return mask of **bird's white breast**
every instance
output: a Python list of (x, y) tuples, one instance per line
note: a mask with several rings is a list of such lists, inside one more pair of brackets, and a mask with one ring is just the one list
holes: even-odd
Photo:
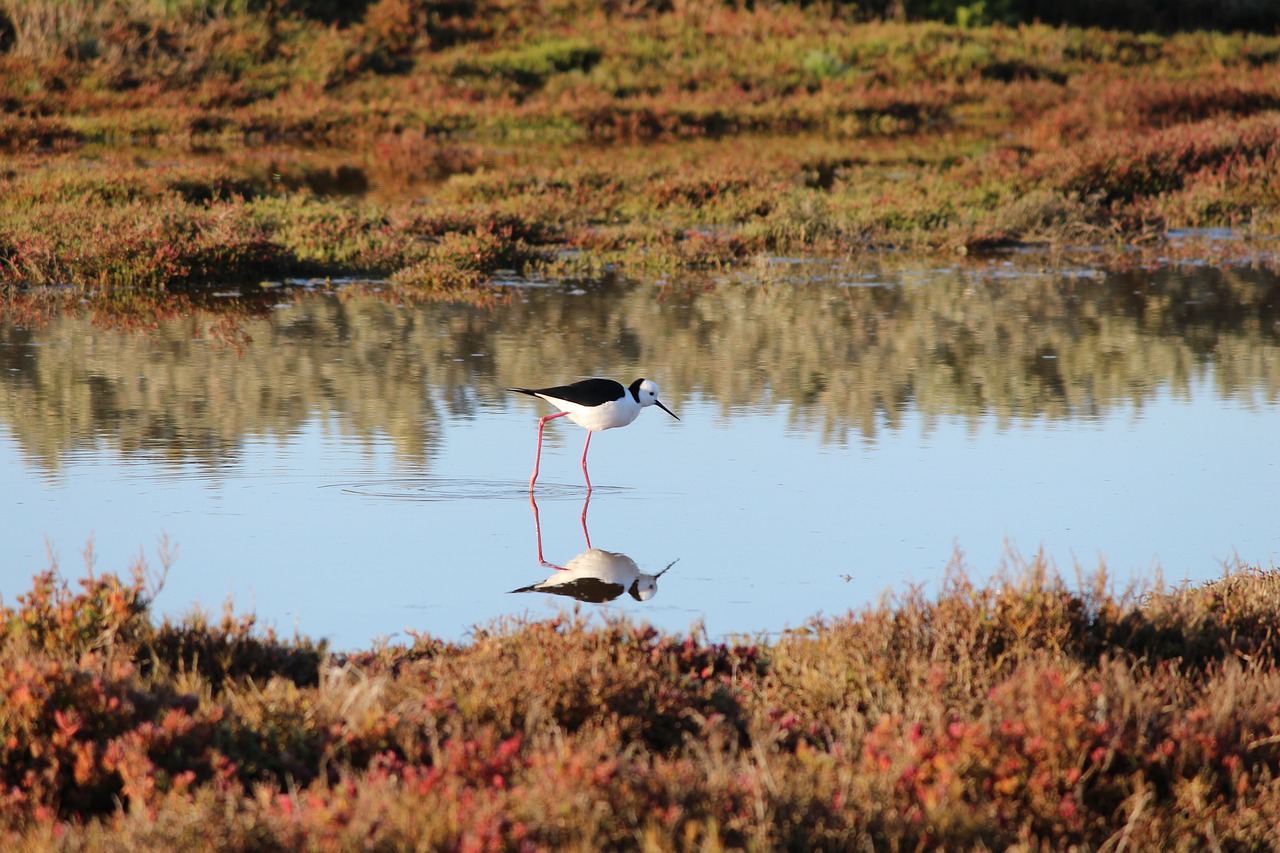
[(612, 401), (593, 407), (574, 405), (569, 409), (569, 419), (579, 426), (591, 431), (596, 431), (630, 425), (637, 417), (642, 408), (627, 395), (620, 400)]

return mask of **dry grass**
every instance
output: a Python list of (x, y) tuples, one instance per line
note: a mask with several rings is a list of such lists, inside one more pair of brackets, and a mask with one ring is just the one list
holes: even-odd
[(131, 583), (100, 575), (72, 590), (48, 572), (3, 615), (0, 748), (5, 846), (20, 850), (214, 849), (921, 849), (1260, 849), (1280, 843), (1280, 647), (1273, 626), (1280, 588), (1276, 573), (1241, 566), (1207, 587), (1113, 592), (1101, 573), (1069, 586), (1037, 559), (980, 588), (955, 569), (935, 599), (913, 593), (765, 641), (720, 644), (700, 635), (668, 635), (623, 621), (592, 629), (573, 619), (501, 622), (454, 646), (421, 635), (409, 646), (382, 646), (338, 660), (305, 638), (286, 640), (255, 630), (249, 617), (152, 626), (141, 571)]

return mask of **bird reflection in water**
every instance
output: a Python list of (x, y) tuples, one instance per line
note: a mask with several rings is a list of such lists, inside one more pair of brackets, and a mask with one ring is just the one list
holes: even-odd
[(571, 559), (563, 566), (547, 561), (543, 556), (539, 514), (536, 502), (531, 492), (530, 503), (533, 511), (537, 541), (538, 560), (542, 565), (556, 570), (545, 581), (510, 591), (514, 593), (537, 592), (566, 596), (589, 603), (604, 603), (615, 599), (626, 593), (638, 601), (647, 601), (656, 594), (658, 579), (674, 565), (674, 561), (655, 574), (643, 573), (634, 561), (626, 555), (592, 547), (587, 527), (586, 516), (590, 498), (589, 493), (584, 503), (581, 519), (587, 550)]

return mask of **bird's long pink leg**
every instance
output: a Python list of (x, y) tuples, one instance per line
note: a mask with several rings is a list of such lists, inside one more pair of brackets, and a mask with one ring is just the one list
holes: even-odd
[(540, 468), (540, 456), (543, 434), (543, 429), (546, 422), (552, 419), (565, 416), (569, 412), (560, 412), (555, 414), (549, 415), (544, 417), (539, 420), (538, 429), (537, 453), (535, 459), (535, 466), (529, 484), (529, 489), (532, 494)]
[(592, 434), (592, 432), (588, 431), (586, 442), (584, 446), (584, 451), (582, 457), (582, 468), (586, 481), (588, 497), (590, 495), (592, 488), (587, 469), (586, 460), (588, 450)]
[(530, 503), (532, 508), (535, 525), (535, 532), (537, 544), (537, 553), (540, 564), (559, 570), (564, 570), (563, 567), (544, 560), (541, 537), (539, 511), (532, 490), (530, 493)]
[(586, 517), (590, 499), (590, 490), (588, 490), (580, 518), (587, 548), (589, 551), (592, 547), (589, 536)]

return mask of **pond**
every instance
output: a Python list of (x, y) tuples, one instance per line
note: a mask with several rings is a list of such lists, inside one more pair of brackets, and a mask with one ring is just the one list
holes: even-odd
[[(123, 572), (142, 553), (155, 570), (162, 537), (176, 551), (155, 610), (178, 618), (196, 606), (217, 615), (226, 602), (284, 633), (329, 638), (339, 650), (414, 631), (457, 640), (503, 616), (544, 617), (576, 606), (596, 619), (619, 613), (676, 631), (701, 622), (712, 637), (780, 631), (920, 585), (935, 590), (954, 561), (978, 580), (1042, 550), (1068, 581), (1105, 563), (1114, 583), (1208, 581), (1238, 561), (1274, 566), (1280, 540), (1280, 282), (1266, 269), (1197, 267), (1118, 272), (1017, 259), (926, 269), (777, 261), (688, 280), (511, 281), (511, 299), (486, 308), (442, 302), (400, 306), (376, 297), (300, 289), (283, 293), (267, 317), (246, 321), (241, 346), (208, 334), (208, 316), (169, 319), (146, 331), (112, 329), (75, 310), (32, 327), (0, 320), (1, 596), (9, 604), (53, 558), (70, 579), (86, 572), (81, 553), (91, 541), (96, 570)], [(654, 379), (679, 422), (651, 407), (631, 427), (599, 433), (591, 442), (589, 501), (579, 464), (585, 433), (562, 418), (548, 423), (535, 503), (528, 493), (538, 418), (555, 410), (506, 387), (556, 385), (591, 376)]]

